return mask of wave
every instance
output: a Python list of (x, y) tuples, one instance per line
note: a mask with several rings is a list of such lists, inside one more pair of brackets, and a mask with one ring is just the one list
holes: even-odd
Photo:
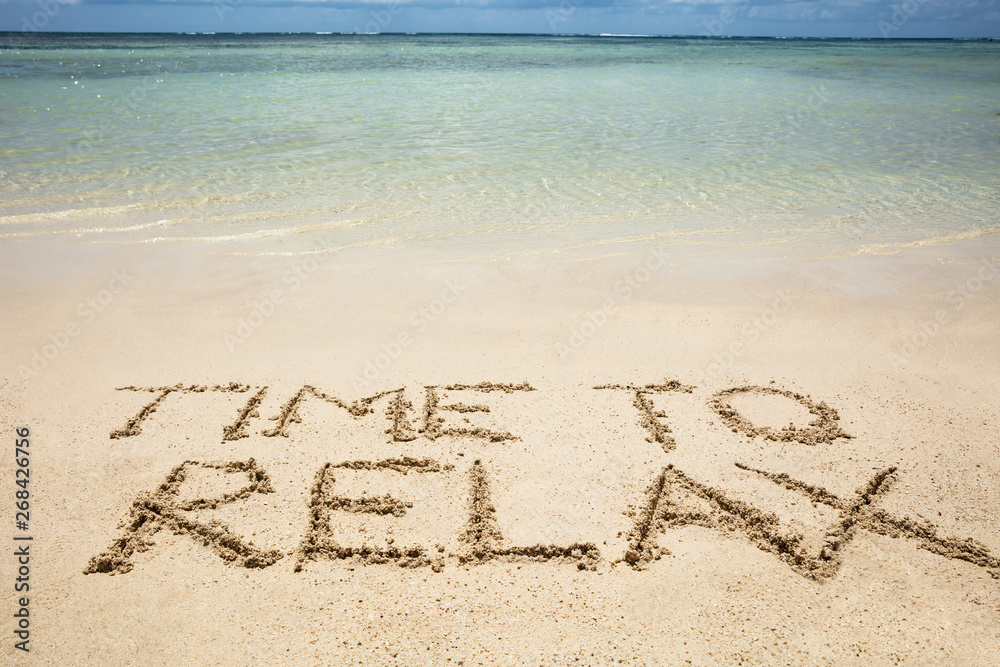
[(167, 220), (165, 219), (150, 223), (145, 223), (119, 227), (87, 227), (67, 229), (41, 230), (0, 234), (0, 238), (22, 238), (52, 235), (81, 235), (99, 233), (113, 233), (137, 231), (163, 227), (184, 222), (184, 219)]
[(977, 239), (986, 236), (1000, 234), (1000, 225), (990, 227), (979, 227), (949, 234), (926, 237), (914, 240), (869, 244), (862, 246), (849, 255), (879, 255), (896, 254), (905, 249), (941, 245), (960, 241)]

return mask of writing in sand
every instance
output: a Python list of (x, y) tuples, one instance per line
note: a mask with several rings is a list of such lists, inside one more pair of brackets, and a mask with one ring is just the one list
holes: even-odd
[[(317, 561), (339, 561), (355, 565), (386, 565), (442, 571), (448, 564), (465, 567), (493, 562), (543, 561), (593, 572), (603, 565), (644, 570), (669, 553), (658, 538), (671, 529), (694, 525), (749, 542), (784, 562), (792, 571), (816, 581), (835, 576), (853, 538), (863, 531), (910, 541), (919, 549), (985, 569), (994, 579), (1000, 579), (1000, 562), (985, 545), (973, 539), (945, 536), (930, 521), (892, 514), (879, 506), (899, 475), (896, 467), (880, 468), (848, 498), (779, 471), (765, 470), (735, 460), (734, 467), (801, 498), (814, 507), (830, 508), (832, 518), (821, 540), (810, 540), (778, 517), (667, 463), (648, 478), (639, 502), (625, 510), (631, 524), (617, 553), (604, 554), (595, 542), (512, 544), (503, 536), (494, 501), (489, 467), (481, 458), (461, 466), (427, 457), (398, 456), (325, 462), (315, 472), (301, 512), (302, 535), (296, 548), (288, 551), (260, 547), (212, 514), (243, 504), (250, 509), (260, 496), (279, 493), (266, 470), (253, 458), (218, 462), (184, 461), (174, 467), (159, 486), (136, 497), (118, 535), (105, 551), (89, 559), (85, 573), (125, 574), (133, 570), (140, 555), (155, 550), (154, 537), (162, 531), (188, 536), (235, 568), (268, 568), (284, 560), (297, 573)], [(417, 411), (402, 387), (348, 402), (307, 384), (293, 393), (259, 434), (269, 438), (287, 437), (303, 419), (299, 410), (309, 401), (335, 405), (358, 421), (382, 411), (387, 443), (403, 443), (419, 439), (462, 438), (493, 444), (520, 440), (519, 436), (494, 424), (474, 424), (469, 418), (490, 413), (488, 404), (445, 402), (454, 391), (474, 394), (535, 392), (530, 384), (481, 383), (425, 386), (423, 404)], [(708, 394), (705, 407), (728, 429), (752, 439), (817, 447), (854, 437), (843, 430), (836, 409), (801, 394), (772, 386), (739, 386)], [(232, 422), (222, 426), (222, 441), (247, 439), (269, 388), (231, 383), (223, 385), (128, 386), (120, 391), (151, 393), (153, 398), (110, 434), (111, 439), (133, 438), (171, 396), (220, 392), (248, 395)], [(647, 441), (668, 454), (678, 446), (666, 412), (656, 407), (653, 398), (660, 394), (693, 394), (697, 388), (672, 380), (653, 385), (609, 384), (592, 388), (597, 391), (617, 391), (630, 400)], [(414, 502), (428, 502), (457, 488), (464, 497), (450, 535), (439, 535), (405, 544), (398, 543), (400, 521), (414, 511)], [(735, 407), (741, 395), (777, 398), (797, 403), (811, 415), (808, 425), (776, 427), (753, 424)], [(431, 479), (427, 493), (368, 493), (364, 479), (394, 480), (400, 490)], [(380, 539), (346, 540), (350, 521), (377, 517)]]

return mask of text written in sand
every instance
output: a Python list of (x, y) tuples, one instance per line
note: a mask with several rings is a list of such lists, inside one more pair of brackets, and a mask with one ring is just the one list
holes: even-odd
[[(218, 462), (185, 461), (174, 468), (159, 487), (136, 497), (118, 537), (86, 566), (86, 573), (128, 573), (155, 544), (154, 537), (165, 529), (212, 551), (232, 566), (267, 569), (286, 558), (295, 573), (318, 561), (338, 561), (356, 565), (394, 565), (407, 568), (481, 565), (493, 562), (543, 561), (592, 571), (621, 564), (640, 572), (671, 552), (658, 541), (666, 531), (687, 526), (703, 527), (728, 537), (743, 539), (784, 562), (792, 571), (815, 581), (830, 578), (839, 570), (848, 545), (862, 531), (910, 541), (920, 549), (985, 569), (993, 578), (1000, 578), (1000, 562), (985, 545), (972, 539), (945, 536), (930, 522), (892, 514), (878, 506), (899, 475), (896, 467), (881, 468), (850, 497), (842, 497), (822, 487), (736, 461), (732, 464), (748, 479), (761, 479), (834, 514), (820, 543), (812, 545), (799, 530), (777, 516), (669, 464), (652, 473), (639, 502), (624, 510), (632, 523), (619, 554), (602, 554), (595, 541), (519, 544), (506, 540), (498, 519), (488, 462), (446, 463), (427, 457), (398, 456), (326, 462), (317, 469), (301, 515), (302, 534), (297, 547), (287, 550), (262, 548), (219, 518), (236, 505), (244, 503), (243, 517), (267, 494), (282, 494), (255, 459)], [(505, 446), (522, 438), (494, 422), (477, 424), (469, 419), (490, 414), (490, 406), (477, 402), (455, 402), (448, 395), (535, 392), (530, 384), (483, 383), (426, 386), (419, 410), (400, 387), (349, 402), (308, 384), (290, 394), (259, 434), (267, 438), (288, 438), (303, 421), (303, 406), (316, 401), (335, 406), (357, 420), (381, 413), (388, 445), (443, 438), (470, 439), (489, 446)], [(836, 409), (802, 394), (780, 388), (746, 385), (707, 394), (704, 405), (728, 430), (751, 439), (820, 447), (855, 437), (842, 430)], [(246, 394), (232, 422), (220, 427), (223, 442), (249, 438), (269, 388), (232, 383), (224, 385), (182, 385), (121, 388), (125, 391), (153, 393), (153, 398), (109, 435), (113, 440), (139, 435), (158, 408), (172, 396), (218, 392)], [(670, 380), (655, 384), (607, 384), (592, 388), (596, 391), (616, 391), (631, 399), (638, 424), (662, 456), (678, 447), (668, 414), (653, 402), (657, 395), (694, 394), (698, 388)], [(753, 423), (738, 410), (740, 396), (789, 400), (810, 415), (808, 425), (766, 426)], [(450, 496), (464, 498), (464, 503), (447, 505), (452, 516), (434, 525), (431, 539), (399, 541), (400, 521), (418, 507)], [(376, 544), (364, 527), (352, 534), (347, 528), (365, 520), (377, 522), (382, 540)]]

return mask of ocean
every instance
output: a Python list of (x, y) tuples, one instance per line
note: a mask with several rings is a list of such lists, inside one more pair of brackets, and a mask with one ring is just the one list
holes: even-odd
[(727, 39), (486, 35), (229, 35), (3, 33), (0, 44), (0, 240), (57, 240), (73, 243), (194, 243), (236, 254), (296, 254), (334, 247), (432, 248), (472, 256), (561, 253), (584, 249), (604, 253), (646, 243), (696, 253), (716, 248), (779, 246), (832, 256), (891, 251), (903, 246), (969, 238), (1000, 231), (1000, 44), (986, 41)]

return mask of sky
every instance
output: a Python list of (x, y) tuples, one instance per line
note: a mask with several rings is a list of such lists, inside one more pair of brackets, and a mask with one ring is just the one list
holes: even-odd
[(937, 37), (1000, 37), (1000, 0), (368, 0), (0, 0), (0, 31), (171, 32), (443, 32), (617, 34), (906, 38)]

